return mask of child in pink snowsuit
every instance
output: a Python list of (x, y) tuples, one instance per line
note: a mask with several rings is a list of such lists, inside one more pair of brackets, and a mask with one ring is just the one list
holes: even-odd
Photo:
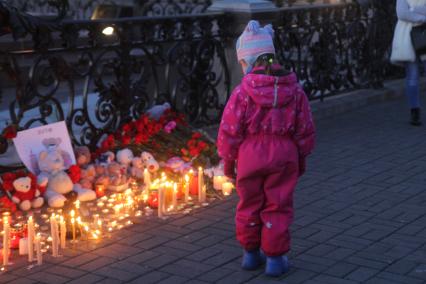
[(266, 256), (266, 275), (279, 276), (288, 269), (288, 262), (285, 255), (290, 249), (289, 227), (293, 218), (293, 194), (298, 178), (304, 173), (306, 156), (310, 154), (313, 149), (315, 141), (315, 130), (308, 100), (294, 73), (284, 71), (280, 65), (275, 63), (275, 50), (273, 44), (273, 29), (269, 24), (262, 29), (257, 21), (250, 21), (244, 32), (237, 41), (237, 54), (245, 75), (240, 85), (235, 88), (225, 108), (220, 126), (217, 144), (219, 154), (224, 161), (225, 176), (235, 178), (235, 161), (237, 162), (236, 187), (240, 198), (236, 214), (236, 230), (237, 238), (244, 249), (242, 268), (250, 270), (258, 268), (263, 262), (264, 258), (260, 252), (260, 247)]

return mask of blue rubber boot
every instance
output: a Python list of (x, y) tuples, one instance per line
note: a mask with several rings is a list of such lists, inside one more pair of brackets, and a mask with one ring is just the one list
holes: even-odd
[(278, 277), (285, 273), (289, 270), (289, 264), (287, 256), (278, 256), (274, 257), (267, 257), (266, 260), (266, 265), (265, 274), (268, 276), (274, 277)]
[(265, 263), (265, 257), (263, 253), (259, 250), (256, 250), (252, 251), (244, 251), (242, 263), (241, 267), (245, 270), (255, 270)]

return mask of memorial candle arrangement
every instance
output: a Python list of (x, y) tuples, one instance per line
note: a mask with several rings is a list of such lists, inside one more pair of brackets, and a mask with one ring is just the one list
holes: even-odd
[[(152, 176), (148, 171), (144, 171), (145, 182), (143, 187), (135, 182), (129, 183), (129, 188), (122, 192), (107, 193), (103, 194), (104, 188), (96, 187), (96, 191), (102, 191), (96, 201), (85, 203), (77, 200), (72, 206), (65, 211), (47, 208), (47, 212), (31, 212), (22, 222), (27, 234), (19, 238), (19, 255), (27, 256), (29, 265), (34, 264), (41, 265), (43, 261), (43, 252), (50, 253), (55, 258), (61, 256), (61, 251), (67, 249), (75, 249), (76, 242), (82, 240), (100, 240), (111, 237), (110, 232), (121, 229), (134, 223), (134, 218), (138, 218), (144, 215), (148, 217), (153, 213), (152, 208), (156, 208), (158, 217), (162, 218), (181, 213), (186, 214), (190, 212), (193, 205), (208, 205), (206, 189), (209, 184), (211, 188), (213, 180), (208, 180), (204, 174), (204, 170), (200, 167), (197, 172), (191, 171), (183, 173), (181, 177), (174, 176), (170, 178), (164, 173)], [(11, 240), (11, 226), (12, 220), (10, 214), (5, 214), (3, 218), (3, 266), (4, 270), (10, 264), (9, 260)], [(222, 182), (221, 186), (224, 195), (228, 195), (233, 187), (231, 183)]]

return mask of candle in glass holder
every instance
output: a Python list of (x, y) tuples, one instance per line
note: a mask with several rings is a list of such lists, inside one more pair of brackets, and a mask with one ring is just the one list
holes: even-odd
[(80, 207), (80, 201), (77, 199), (75, 202), (75, 208), (78, 210)]
[(96, 184), (95, 187), (96, 196), (99, 198), (103, 197), (104, 195), (105, 197), (105, 185), (103, 184)]
[(219, 175), (215, 175), (213, 178), (213, 185), (214, 189), (218, 190), (222, 190), (222, 185), (225, 181), (226, 183), (226, 177), (224, 176)]
[(29, 216), (27, 224), (28, 238), (28, 261), (31, 262), (33, 261), (34, 245), (35, 230), (34, 225), (33, 217), (31, 216)]
[(232, 192), (232, 190), (234, 186), (231, 182), (226, 182), (222, 184), (222, 191), (225, 196), (229, 196)]

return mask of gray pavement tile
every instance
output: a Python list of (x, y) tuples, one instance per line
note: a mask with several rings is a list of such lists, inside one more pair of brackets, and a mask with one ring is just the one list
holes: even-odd
[(364, 282), (369, 279), (371, 278), (380, 272), (379, 270), (372, 269), (364, 267), (360, 267), (352, 272), (344, 278), (347, 279), (352, 280), (360, 282)]
[(187, 278), (186, 278), (179, 276), (172, 276), (170, 277), (165, 279), (158, 282), (160, 284), (175, 284), (186, 283), (190, 280)]
[(69, 282), (66, 283), (68, 284), (89, 284), (96, 283), (105, 278), (103, 277), (98, 275), (92, 274), (87, 274), (81, 277), (77, 278), (76, 278)]
[(234, 270), (226, 268), (226, 266), (222, 267), (219, 267), (205, 273), (204, 273), (197, 277), (198, 281), (199, 280), (210, 282), (215, 282), (220, 279), (225, 277), (230, 274), (234, 273)]
[(343, 278), (350, 273), (359, 267), (359, 266), (352, 264), (344, 262), (338, 262), (325, 271), (324, 273), (328, 275), (340, 278)]
[(158, 271), (153, 271), (151, 272), (143, 275), (127, 283), (136, 284), (147, 284), (156, 283), (160, 282), (160, 281), (170, 277), (170, 274)]
[[(99, 275), (104, 277), (109, 278), (115, 279), (121, 281), (128, 281), (134, 279), (139, 275), (135, 273), (114, 268), (111, 266), (107, 266), (109, 267), (103, 267), (99, 269), (95, 270), (92, 271), (93, 274)], [(139, 274), (143, 274), (143, 270), (142, 272), (141, 270)]]
[(27, 278), (31, 279), (36, 280), (41, 283), (52, 284), (58, 284), (65, 283), (71, 280), (69, 279), (71, 278), (66, 278), (61, 276), (50, 273), (48, 272), (50, 271), (43, 271), (35, 273), (34, 273), (27, 276)]

